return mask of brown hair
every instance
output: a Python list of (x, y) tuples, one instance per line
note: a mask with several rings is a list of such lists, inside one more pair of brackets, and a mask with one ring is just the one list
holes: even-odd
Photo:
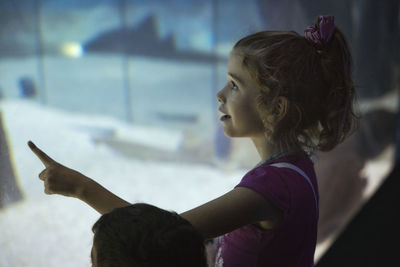
[[(258, 108), (267, 131), (271, 132), (270, 137), (281, 149), (290, 147), (296, 152), (306, 151), (311, 152), (316, 150), (329, 151), (344, 140), (356, 127), (358, 118), (354, 111), (355, 91), (355, 86), (352, 80), (352, 58), (346, 41), (341, 31), (336, 28), (330, 41), (322, 47), (316, 47), (300, 35), (292, 31), (263, 31), (248, 36), (238, 41), (233, 50), (243, 56), (243, 65), (259, 85), (261, 89), (258, 99)], [(274, 114), (274, 109), (279, 96), (286, 97), (288, 101), (287, 114), (271, 126), (265, 119), (265, 114)]]
[(160, 266), (169, 267), (185, 267), (183, 266), (203, 267), (207, 266), (203, 237), (189, 222), (174, 212), (170, 212), (145, 203), (139, 203), (129, 206), (115, 209), (101, 216), (99, 220), (93, 225), (92, 230), (94, 234), (93, 243), (93, 248), (96, 252), (96, 256), (92, 253), (91, 257), (93, 266), (98, 267), (111, 267), (115, 266), (122, 267), (156, 267)]

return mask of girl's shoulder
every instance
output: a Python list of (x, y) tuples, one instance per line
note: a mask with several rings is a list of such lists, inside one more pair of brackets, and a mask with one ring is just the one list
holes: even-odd
[(288, 214), (291, 205), (291, 201), (293, 198), (294, 188), (296, 188), (296, 180), (298, 181), (298, 179), (293, 179), (300, 174), (286, 168), (279, 168), (272, 166), (275, 163), (289, 163), (294, 165), (299, 168), (304, 170), (304, 172), (308, 172), (308, 170), (312, 164), (311, 160), (307, 157), (302, 158), (290, 156), (285, 156), (260, 165), (247, 172), (236, 187), (244, 187), (249, 188), (263, 196), (275, 206), (284, 212), (284, 214)]
[(307, 172), (314, 169), (314, 164), (311, 157), (308, 155), (304, 153), (305, 154), (290, 155), (286, 155), (276, 159), (270, 161), (254, 168), (251, 171), (255, 170), (260, 171), (273, 170), (278, 171), (280, 170), (276, 168), (275, 169), (274, 164), (279, 163), (288, 163), (295, 166), (300, 169), (301, 169), (305, 172)]
[(305, 176), (314, 184), (316, 184), (316, 177), (314, 168), (314, 164), (310, 157), (306, 154), (300, 156), (294, 155), (287, 155), (263, 164), (254, 168), (245, 174), (241, 182), (245, 184), (249, 183), (256, 184), (259, 186), (272, 186), (272, 185), (280, 187), (282, 186), (286, 187), (290, 184), (295, 183), (297, 179), (292, 179), (295, 177)]
[(305, 154), (300, 157), (296, 155), (289, 155), (278, 158), (262, 164), (253, 168), (246, 173), (243, 177), (239, 185), (242, 185), (267, 188), (280, 187), (286, 187), (287, 182), (288, 178), (290, 180), (292, 176), (297, 176), (298, 172), (294, 172), (288, 168), (279, 168), (274, 166), (274, 164), (279, 163), (288, 163), (296, 168), (301, 170), (307, 174), (313, 175), (314, 172), (313, 167), (313, 163), (308, 156)]
[[(237, 186), (238, 187), (247, 187), (257, 192), (262, 195), (270, 201), (277, 207), (281, 209), (285, 214), (289, 212), (293, 199), (301, 199), (305, 192), (313, 192), (314, 197), (310, 197), (310, 201), (318, 200), (318, 190), (314, 168), (312, 160), (306, 154), (302, 157), (292, 156), (286, 156), (261, 165), (251, 170), (245, 175)], [(288, 163), (295, 166), (298, 170), (296, 171), (291, 168), (283, 167), (276, 167), (272, 165), (276, 163)], [(306, 175), (302, 176), (301, 172)]]

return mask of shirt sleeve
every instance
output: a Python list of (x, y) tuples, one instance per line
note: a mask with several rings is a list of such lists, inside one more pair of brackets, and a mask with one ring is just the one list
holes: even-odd
[(284, 180), (277, 169), (268, 165), (264, 165), (254, 169), (250, 171), (244, 176), (239, 184), (234, 187), (244, 187), (249, 188), (255, 191), (263, 196), (269, 201), (282, 210), (286, 216), (288, 213), (290, 205), (290, 196), (288, 187)]

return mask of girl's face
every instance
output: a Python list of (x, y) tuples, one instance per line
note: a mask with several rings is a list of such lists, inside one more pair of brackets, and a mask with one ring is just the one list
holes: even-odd
[(222, 113), (221, 120), (224, 126), (225, 134), (230, 137), (256, 137), (264, 134), (264, 127), (256, 107), (256, 98), (258, 95), (259, 87), (251, 77), (247, 70), (242, 67), (242, 56), (233, 50), (230, 55), (227, 70), (227, 84), (217, 93), (217, 98), (220, 103), (219, 111)]

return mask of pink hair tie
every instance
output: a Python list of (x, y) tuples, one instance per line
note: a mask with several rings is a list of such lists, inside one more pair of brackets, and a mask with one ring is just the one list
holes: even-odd
[(319, 48), (327, 43), (328, 43), (332, 36), (335, 28), (334, 21), (334, 16), (320, 16), (319, 15), (318, 20), (319, 27), (314, 26), (310, 26), (305, 29), (304, 34), (305, 37), (310, 43)]

